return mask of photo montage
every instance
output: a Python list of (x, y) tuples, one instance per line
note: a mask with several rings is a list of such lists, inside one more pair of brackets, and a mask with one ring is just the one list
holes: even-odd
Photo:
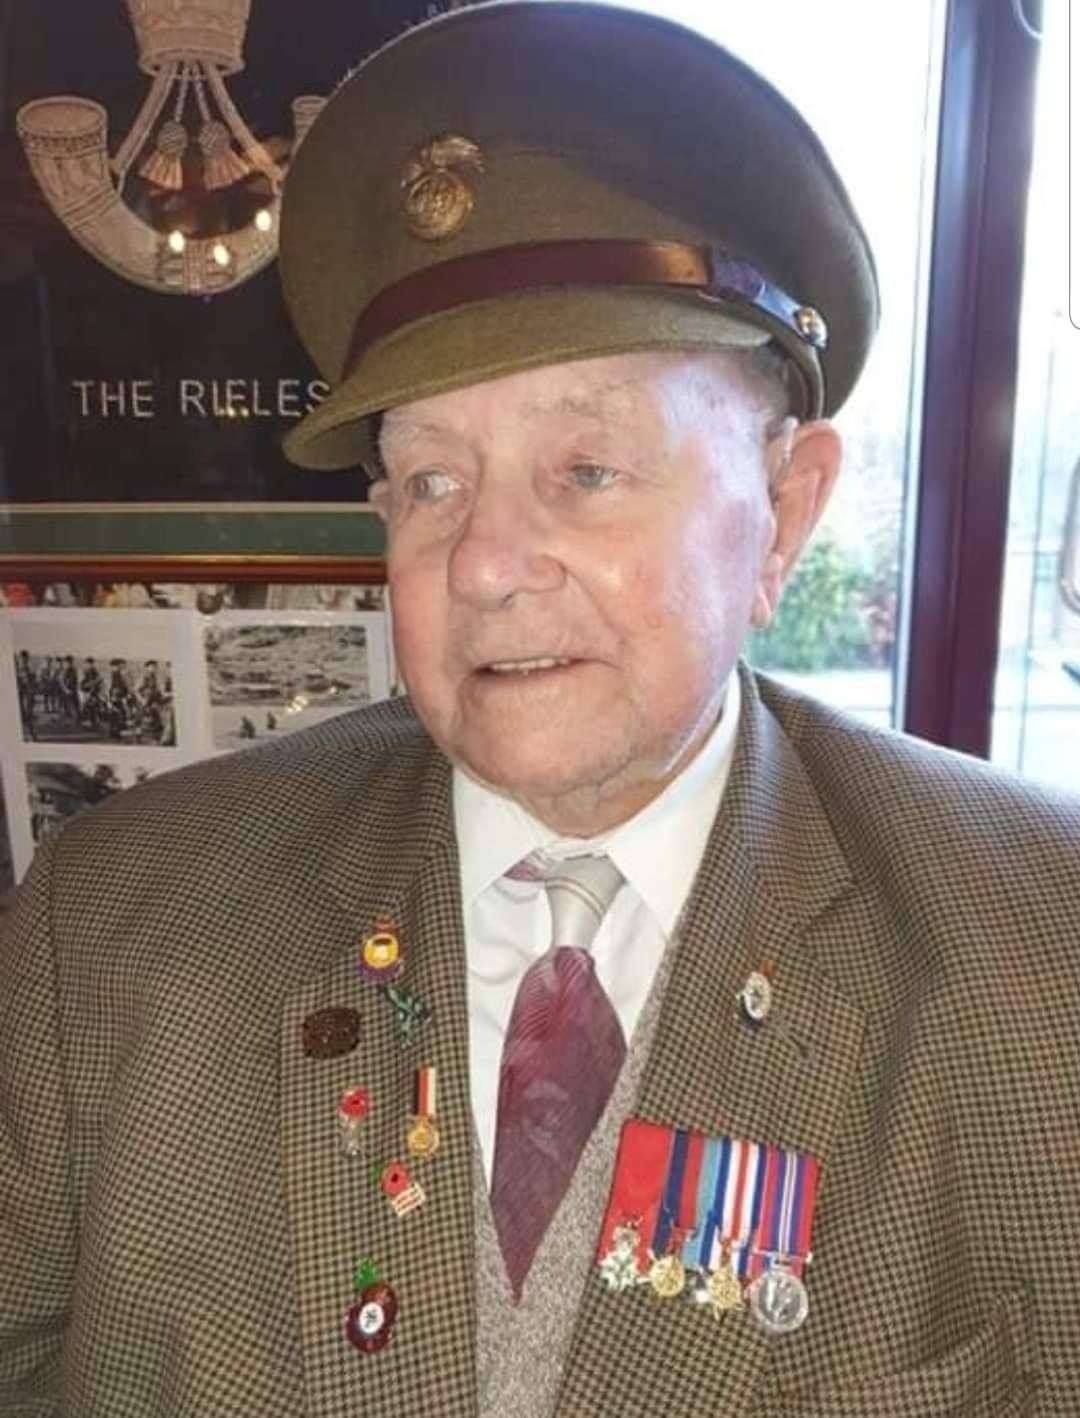
[(37, 846), (70, 817), (200, 754), (190, 727), (199, 720), (189, 612), (68, 608), (29, 608), (3, 611), (4, 645), (0, 670), (3, 735), (3, 782), (7, 811), (8, 841), (16, 878), (23, 876)]

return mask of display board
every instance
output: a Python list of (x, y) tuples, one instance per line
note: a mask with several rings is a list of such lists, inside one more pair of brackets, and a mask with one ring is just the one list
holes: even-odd
[[(366, 486), (359, 470), (338, 474), (304, 472), (285, 461), (281, 436), (328, 392), (292, 331), (281, 297), (276, 257), (279, 204), (291, 157), (327, 96), (362, 57), (438, 7), (407, 0), (352, 5), (320, 0), (82, 0), (76, 5), (8, 5), (0, 14), (0, 499), (0, 559), (122, 557), (136, 554), (370, 558), (381, 554), (380, 529), (363, 508)], [(237, 507), (289, 512), (260, 521), (226, 514)], [(339, 505), (354, 505), (357, 515), (343, 524)], [(198, 516), (177, 516), (181, 503)]]
[(232, 586), (207, 591), (184, 585), (159, 585), (110, 607), (56, 604), (0, 609), (0, 782), (4, 817), (0, 847), (0, 895), (27, 871), (37, 846), (69, 818), (153, 777), (198, 760), (271, 743), (330, 718), (388, 697), (396, 685), (381, 588), (346, 587), (261, 588), (238, 607)]

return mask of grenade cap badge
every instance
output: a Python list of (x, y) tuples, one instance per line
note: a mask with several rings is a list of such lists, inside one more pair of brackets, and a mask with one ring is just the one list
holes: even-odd
[(484, 174), (483, 156), (478, 145), (466, 136), (448, 133), (436, 137), (414, 151), (405, 163), (400, 180), (403, 216), (409, 231), (420, 240), (441, 241), (453, 236), (464, 226), (474, 208), (476, 179)]

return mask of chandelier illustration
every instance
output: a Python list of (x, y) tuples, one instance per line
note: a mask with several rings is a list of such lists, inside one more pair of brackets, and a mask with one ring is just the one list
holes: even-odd
[[(41, 98), (24, 105), (17, 114), (17, 130), (34, 176), (50, 205), (73, 237), (98, 261), (129, 281), (162, 292), (192, 295), (216, 294), (244, 283), (276, 257), (278, 242), (278, 218), (285, 159), (255, 137), (230, 97), (224, 79), (241, 71), (251, 0), (125, 0), (137, 43), (139, 68), (151, 78), (151, 86), (131, 128), (110, 159), (107, 110), (92, 99), (69, 95)], [(150, 222), (123, 199), (133, 169), (147, 187), (150, 204), (167, 213), (173, 208), (193, 210), (199, 201), (261, 174), (265, 196), (238, 228), (201, 235), (188, 220)], [(303, 95), (292, 100), (293, 153), (326, 99)]]

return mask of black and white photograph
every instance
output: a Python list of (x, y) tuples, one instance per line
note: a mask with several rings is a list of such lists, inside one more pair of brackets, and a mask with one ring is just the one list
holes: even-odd
[(144, 765), (118, 765), (114, 763), (42, 762), (33, 761), (26, 764), (27, 803), (32, 840), (36, 849), (65, 820), (105, 801), (124, 789), (147, 780), (152, 771)]
[(174, 748), (178, 743), (177, 722), (180, 668), (175, 659), (176, 637), (153, 612), (114, 614), (103, 611), (76, 610), (68, 612), (10, 612), (10, 666), (17, 703), (22, 744), (109, 745), (136, 748)]
[(176, 745), (173, 691), (173, 670), (171, 661), (114, 656), (105, 661), (90, 655), (80, 658), (70, 653), (35, 656), (23, 648), (16, 653), (14, 662), (23, 742), (80, 743), (110, 742), (167, 747)]
[(312, 612), (275, 621), (246, 617), (206, 626), (204, 640), (212, 741), (216, 749), (228, 751), (263, 743), (388, 696), (389, 684), (384, 617), (380, 614), (340, 616)]

